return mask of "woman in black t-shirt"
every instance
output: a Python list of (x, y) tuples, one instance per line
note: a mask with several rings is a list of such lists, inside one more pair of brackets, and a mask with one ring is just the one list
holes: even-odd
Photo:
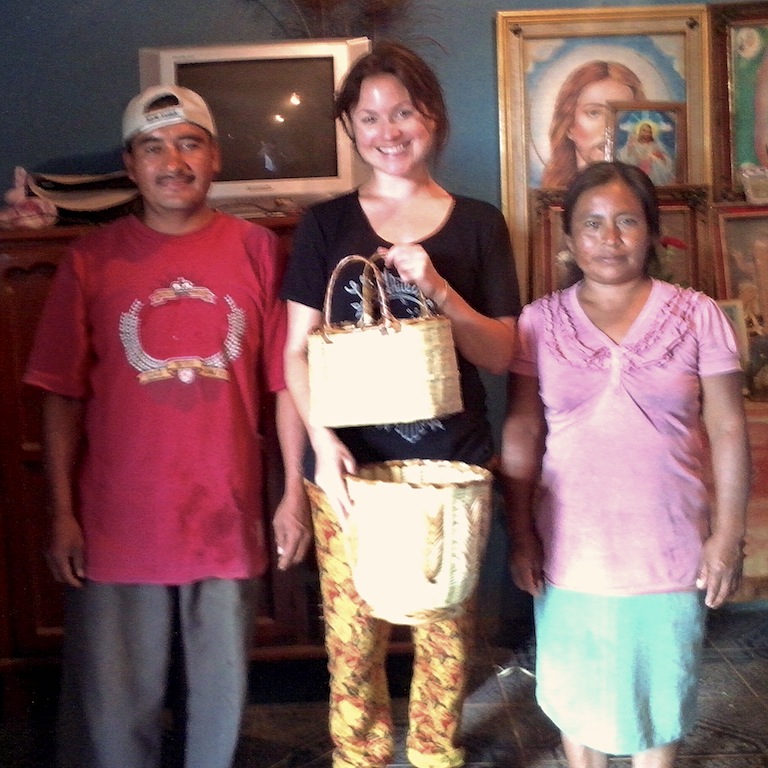
[[(287, 384), (305, 421), (315, 457), (315, 481), (325, 492), (335, 515), (315, 511), (315, 531), (322, 586), (331, 679), (331, 723), (335, 768), (386, 766), (393, 759), (392, 731), (384, 666), (389, 625), (373, 617), (354, 589), (339, 526), (351, 507), (343, 476), (364, 462), (412, 458), (445, 459), (484, 464), (492, 457), (492, 443), (479, 367), (498, 374), (506, 370), (512, 358), (519, 298), (507, 228), (501, 213), (491, 204), (451, 195), (433, 179), (429, 166), (447, 139), (448, 121), (440, 85), (431, 69), (407, 47), (382, 42), (352, 67), (336, 99), (336, 112), (371, 172), (357, 191), (310, 208), (297, 230), (282, 295), (288, 301), (289, 325), (286, 359)], [(453, 416), (413, 423), (334, 429), (310, 425), (307, 336), (321, 324), (323, 299), (331, 273), (342, 258), (353, 253), (369, 255), (377, 251), (385, 258), (388, 295), (396, 315), (414, 314), (416, 286), (451, 321), (459, 360), (465, 412)], [(463, 752), (454, 742), (462, 706), (468, 638), (467, 615), (414, 627), (415, 662), (409, 714), (408, 758), (416, 767), (431, 768), (463, 765)], [(357, 319), (360, 309), (360, 267), (352, 267), (337, 283), (332, 322)], [(387, 397), (387, 392), (371, 392), (372, 396)]]

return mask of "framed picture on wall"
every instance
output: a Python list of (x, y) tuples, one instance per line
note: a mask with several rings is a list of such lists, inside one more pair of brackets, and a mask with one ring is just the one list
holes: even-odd
[[(700, 267), (706, 260), (704, 252), (707, 241), (707, 221), (706, 216), (707, 190), (703, 187), (690, 187), (683, 190), (659, 190), (661, 237), (657, 250), (658, 260), (652, 271), (653, 276), (670, 282), (712, 292)], [(574, 281), (572, 261), (563, 232), (563, 190), (537, 190), (530, 193), (534, 227), (534, 262), (532, 266), (532, 298), (566, 287)]]
[(715, 206), (713, 225), (713, 238), (716, 248), (716, 260), (719, 298), (739, 299), (743, 302), (748, 332), (768, 336), (768, 206), (751, 206), (720, 203)]
[(741, 301), (748, 343), (747, 382), (751, 397), (762, 400), (768, 399), (768, 206), (751, 206), (720, 203), (716, 205), (713, 218), (714, 238), (717, 250), (718, 282), (719, 298)]
[(497, 38), (502, 204), (509, 221), (522, 287), (530, 285), (530, 263), (524, 256), (529, 253), (530, 231), (529, 189), (564, 188), (580, 166), (605, 158), (605, 136), (609, 102), (650, 101), (685, 103), (686, 126), (697, 126), (686, 135), (687, 180), (692, 184), (708, 184), (708, 153), (709, 141), (706, 44), (707, 17), (705, 5), (657, 6), (566, 10), (502, 11), (497, 14)]
[(736, 201), (745, 198), (740, 169), (745, 166), (768, 167), (768, 5), (764, 2), (740, 2), (731, 4), (713, 4), (708, 7), (711, 25), (712, 94), (713, 142), (713, 194), (717, 201)]
[(607, 102), (608, 114), (606, 130), (606, 159), (622, 161), (640, 167), (651, 179), (657, 187), (687, 183), (687, 134), (684, 103), (678, 102)]
[(531, 267), (531, 298), (534, 299), (553, 291), (567, 287), (573, 280), (572, 263), (563, 232), (563, 191), (545, 190), (536, 190), (531, 192), (531, 202), (534, 246), (533, 251), (534, 255)]

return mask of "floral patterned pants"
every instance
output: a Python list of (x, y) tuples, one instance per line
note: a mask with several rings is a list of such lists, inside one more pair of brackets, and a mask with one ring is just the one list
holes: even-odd
[[(385, 665), (391, 625), (373, 616), (355, 590), (337, 517), (328, 504), (313, 503), (313, 517), (318, 564), (320, 573), (330, 678), (330, 730), (334, 745), (333, 768), (379, 768), (392, 762), (394, 749), (392, 720)], [(464, 764), (464, 751), (454, 743), (462, 709), (470, 636), (470, 618), (463, 610), (456, 618), (438, 620), (413, 627), (414, 663), (409, 705), (409, 727), (406, 745), (408, 760), (417, 768), (456, 768)], [(392, 553), (395, 568), (397, 553)]]

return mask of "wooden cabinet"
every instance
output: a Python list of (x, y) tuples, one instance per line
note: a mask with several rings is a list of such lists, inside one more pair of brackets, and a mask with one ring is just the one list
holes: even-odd
[(51, 228), (29, 236), (25, 233), (2, 233), (0, 244), (0, 363), (4, 372), (0, 379), (0, 422), (3, 432), (0, 448), (0, 582), (0, 658), (10, 659), (48, 653), (58, 648), (61, 620), (61, 593), (48, 574), (42, 555), (46, 532), (46, 492), (42, 466), (41, 393), (20, 384), (39, 315), (52, 277), (67, 241), (79, 230), (67, 231), (64, 236)]
[[(42, 462), (41, 393), (21, 382), (38, 319), (54, 272), (69, 243), (89, 228), (60, 226), (41, 230), (0, 231), (0, 426), (3, 435), (0, 444), (0, 670), (56, 656), (60, 643), (62, 619), (62, 588), (50, 577), (43, 556), (48, 526), (46, 486)], [(255, 627), (253, 658), (280, 658), (323, 654), (319, 588), (312, 562), (284, 574), (274, 568), (268, 573)], [(267, 507), (273, 509), (280, 492), (279, 462), (266, 461)], [(293, 217), (259, 220), (277, 232), (283, 247), (288, 248), (297, 219)], [(267, 456), (278, 454), (271, 408), (266, 423)]]

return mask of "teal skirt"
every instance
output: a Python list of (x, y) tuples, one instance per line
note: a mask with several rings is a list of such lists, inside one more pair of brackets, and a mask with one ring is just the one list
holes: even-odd
[(581, 593), (547, 586), (543, 595), (535, 599), (537, 701), (543, 711), (570, 740), (610, 755), (629, 755), (680, 740), (693, 727), (696, 717), (696, 702), (705, 627), (706, 611), (701, 593), (687, 592), (619, 597), (610, 597)]

